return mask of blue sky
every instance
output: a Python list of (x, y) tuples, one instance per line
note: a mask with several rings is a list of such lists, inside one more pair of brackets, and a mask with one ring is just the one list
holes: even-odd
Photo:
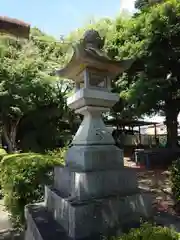
[(0, 0), (0, 15), (7, 16), (20, 19), (25, 21), (31, 23), (32, 26), (36, 26), (47, 33), (48, 33), (57, 37), (63, 34), (67, 34), (71, 31), (85, 24), (89, 20), (93, 18), (97, 19), (103, 17), (113, 17), (117, 15), (122, 7), (132, 8), (133, 4), (133, 0), (85, 0), (87, 1), (79, 0), (20, 0)]

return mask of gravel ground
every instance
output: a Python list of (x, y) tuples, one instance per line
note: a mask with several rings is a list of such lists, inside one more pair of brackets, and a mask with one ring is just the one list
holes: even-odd
[(125, 158), (124, 161), (125, 166), (133, 168), (135, 168), (137, 173), (138, 181), (140, 187), (146, 190), (151, 191), (152, 194), (154, 199), (154, 206), (157, 210), (158, 211), (162, 211), (167, 212), (174, 215), (177, 215), (173, 208), (174, 204), (174, 202), (171, 191), (170, 180), (170, 174), (168, 170), (162, 169), (149, 170), (137, 167), (135, 163), (131, 161), (127, 158)]

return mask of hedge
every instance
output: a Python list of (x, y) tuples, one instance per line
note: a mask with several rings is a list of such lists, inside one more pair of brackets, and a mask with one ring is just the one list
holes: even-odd
[(5, 149), (1, 148), (0, 149), (0, 162), (7, 153)]
[(116, 237), (111, 237), (110, 240), (177, 240), (179, 239), (179, 235), (177, 232), (170, 228), (157, 226), (153, 226), (152, 224), (146, 223), (141, 225), (141, 227), (136, 229), (132, 229), (128, 234), (124, 234), (123, 236), (118, 238)]
[(12, 222), (15, 227), (23, 226), (24, 222), (24, 206), (27, 204), (42, 201), (44, 194), (44, 185), (52, 183), (53, 175), (53, 169), (54, 165), (58, 165), (63, 163), (63, 157), (61, 152), (56, 152), (56, 154), (48, 154), (24, 153), (14, 154), (8, 155), (4, 157), (0, 164), (0, 179), (2, 188), (2, 192), (4, 196), (5, 205), (7, 209), (11, 215)]
[[(0, 163), (1, 161), (6, 154), (7, 154), (6, 150), (5, 150), (2, 148), (0, 148)], [(0, 182), (0, 199), (2, 197), (1, 184)]]

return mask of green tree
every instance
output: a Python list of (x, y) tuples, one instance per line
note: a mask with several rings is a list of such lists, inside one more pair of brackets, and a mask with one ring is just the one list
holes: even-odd
[(14, 151), (16, 148), (16, 138), (17, 128), (24, 115), (46, 106), (50, 114), (53, 110), (60, 111), (59, 117), (62, 117), (63, 113), (67, 112), (67, 109), (65, 99), (66, 92), (69, 86), (61, 81), (55, 82), (57, 79), (53, 77), (55, 69), (56, 68), (63, 64), (63, 54), (62, 50), (63, 46), (59, 43), (56, 43), (54, 39), (42, 33), (36, 29), (34, 29), (34, 36), (32, 32), (30, 40), (18, 40), (15, 38), (4, 35), (0, 37), (0, 117), (1, 129), (7, 144), (10, 152)]
[(115, 30), (112, 38), (107, 45), (107, 51), (114, 52), (114, 56), (119, 59), (123, 58), (134, 58), (136, 60), (132, 68), (119, 79), (116, 84), (116, 90), (120, 92), (120, 96), (126, 103), (130, 110), (134, 110), (137, 116), (147, 113), (163, 112), (166, 117), (166, 122), (168, 133), (168, 146), (177, 146), (177, 118), (180, 108), (179, 102), (180, 98), (179, 92), (180, 86), (180, 44), (179, 40), (180, 36), (180, 1), (172, 0), (150, 7), (143, 11), (137, 16), (126, 21), (117, 20)]
[(146, 8), (150, 7), (155, 4), (163, 2), (165, 0), (136, 0), (135, 3), (135, 8), (139, 10), (145, 10)]
[(71, 112), (68, 108), (66, 104), (66, 99), (65, 92), (62, 91), (57, 84), (53, 84), (49, 86), (45, 90), (48, 96), (48, 101), (44, 102), (38, 102), (38, 106), (31, 111), (28, 111), (22, 118), (19, 125), (17, 132), (17, 139), (20, 140), (19, 144), (19, 148), (23, 151), (43, 152), (46, 150), (51, 150), (58, 146), (63, 146), (66, 142), (68, 132), (71, 133), (71, 124), (69, 124), (70, 120), (72, 124), (74, 120), (69, 117)]

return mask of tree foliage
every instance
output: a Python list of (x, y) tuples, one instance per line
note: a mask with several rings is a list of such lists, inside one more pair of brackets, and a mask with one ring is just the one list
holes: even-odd
[(135, 8), (142, 11), (143, 10), (144, 10), (152, 6), (152, 5), (160, 3), (164, 1), (165, 0), (136, 0), (135, 3)]
[(161, 4), (157, 4), (148, 8), (129, 20), (123, 21), (119, 19), (116, 20), (113, 36), (107, 45), (107, 50), (114, 53), (114, 57), (119, 59), (134, 58), (135, 62), (131, 69), (120, 78), (116, 83), (116, 89), (120, 94), (121, 99), (123, 99), (130, 110), (135, 112), (137, 116), (147, 113), (163, 111), (166, 116), (168, 131), (168, 138), (171, 142), (171, 146), (177, 144), (177, 115), (179, 112), (179, 80), (180, 76), (179, 72), (180, 46), (179, 40), (180, 34), (180, 5), (179, 1), (171, 0), (173, 1), (165, 1)]
[(30, 40), (18, 40), (15, 38), (5, 35), (0, 35), (0, 117), (1, 129), (9, 149), (12, 153), (16, 147), (16, 140), (17, 128), (22, 118), (26, 115), (37, 110), (43, 114), (44, 119), (51, 119), (55, 117), (63, 118), (65, 113), (67, 114), (68, 110), (66, 104), (65, 96), (69, 86), (61, 81), (54, 77), (54, 73), (55, 69), (63, 65), (64, 57), (63, 47), (62, 44), (58, 43), (52, 38), (44, 34), (37, 29), (33, 29)]

